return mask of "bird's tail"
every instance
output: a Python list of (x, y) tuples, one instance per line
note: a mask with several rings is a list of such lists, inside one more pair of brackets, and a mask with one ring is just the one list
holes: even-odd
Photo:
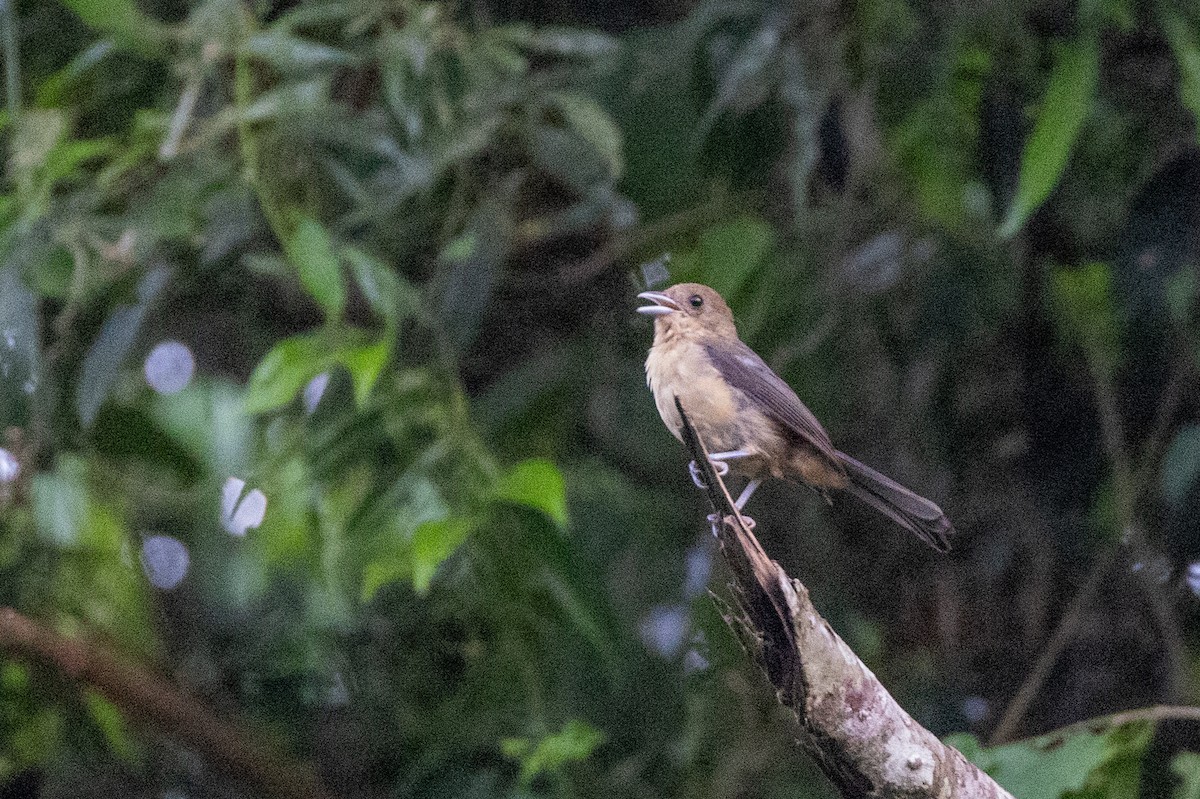
[(845, 468), (850, 481), (847, 490), (863, 502), (890, 518), (940, 552), (946, 552), (950, 550), (949, 537), (954, 531), (950, 521), (936, 504), (912, 492), (894, 481), (841, 452), (836, 452), (837, 457)]

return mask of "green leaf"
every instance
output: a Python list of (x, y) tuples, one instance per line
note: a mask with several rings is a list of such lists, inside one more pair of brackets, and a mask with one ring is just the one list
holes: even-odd
[(1163, 497), (1172, 504), (1178, 504), (1200, 473), (1200, 425), (1192, 424), (1184, 427), (1177, 433), (1170, 446), (1163, 462), (1161, 474), (1161, 489)]
[(459, 517), (424, 522), (418, 527), (413, 536), (412, 553), (412, 574), (414, 587), (417, 592), (423, 594), (428, 591), (437, 569), (469, 536), (473, 526), (469, 520)]
[(285, 339), (274, 346), (261, 360), (252, 374), (248, 386), (245, 404), (247, 413), (260, 413), (280, 407), (289, 403), (309, 380), (324, 369), (329, 362), (329, 354), (325, 347), (324, 337), (319, 334), (302, 334)]
[(777, 58), (785, 39), (780, 35), (779, 24), (768, 20), (751, 36), (745, 38), (729, 56), (716, 96), (706, 111), (697, 130), (696, 141), (706, 138), (717, 120), (727, 109), (739, 113), (746, 113), (765, 102), (774, 87)]
[[(41, 297), (67, 301), (69, 297), (75, 264), (72, 254), (64, 247), (53, 247), (42, 253), (26, 251), (26, 261), (22, 268), (22, 276), (28, 287)], [(0, 321), (0, 329), (7, 329), (9, 326)], [(0, 296), (4, 296), (7, 291), (0, 287)], [(0, 274), (0, 286), (4, 281), (4, 277)], [(5, 315), (0, 309), (0, 319)]]
[(167, 283), (170, 274), (165, 267), (158, 267), (148, 272), (138, 285), (138, 304), (118, 306), (108, 317), (84, 358), (76, 391), (76, 406), (82, 425), (90, 427), (105, 400), (121, 374), (121, 368), (136, 342), (150, 307)]
[(16, 184), (26, 193), (30, 191), (36, 182), (38, 175), (49, 157), (70, 132), (67, 117), (61, 109), (28, 109), (18, 117), (13, 136), (9, 162)]
[(1025, 799), (1056, 799), (1064, 793), (1082, 788), (1092, 770), (1101, 764), (1107, 752), (1104, 736), (1086, 734), (1073, 737), (1053, 748), (1042, 749), (1036, 746), (1020, 744), (993, 750), (992, 755), (998, 781), (1012, 793)]
[(486, 196), (474, 209), (464, 232), (474, 243), (470, 255), (460, 261), (446, 260), (430, 282), (430, 290), (439, 320), (450, 341), (456, 348), (465, 349), (475, 340), (485, 311), (499, 280), (512, 245), (513, 227), (512, 211), (519, 182), (510, 176)]
[(294, 36), (281, 29), (277, 29), (250, 37), (245, 46), (247, 53), (261, 59), (279, 71), (286, 74), (344, 66), (354, 66), (359, 60), (351, 53)]
[(528, 154), (532, 161), (545, 173), (581, 195), (585, 196), (608, 179), (609, 166), (589, 141), (573, 129), (538, 124), (532, 126), (528, 133)]
[(367, 399), (391, 354), (390, 338), (371, 343), (360, 330), (324, 329), (314, 332), (292, 336), (277, 343), (262, 359), (251, 375), (245, 399), (245, 408), (247, 413), (260, 413), (276, 409), (290, 403), (304, 385), (315, 376), (338, 364), (346, 368), (353, 380), (356, 401), (361, 404)]
[(1070, 799), (1124, 799), (1138, 794), (1142, 775), (1142, 764), (1155, 730), (1155, 725), (1147, 723), (1131, 723), (1105, 732), (1109, 752), (1104, 762), (1090, 775), (1084, 790), (1075, 795)]
[(1171, 770), (1179, 777), (1180, 782), (1173, 799), (1200, 799), (1200, 754), (1193, 752), (1181, 752), (1174, 757), (1171, 764)]
[(1057, 799), (1065, 793), (1082, 789), (1090, 773), (1104, 761), (1108, 751), (1103, 735), (1081, 734), (1068, 739), (1057, 746), (1048, 747), (1036, 740), (986, 749), (980, 747), (971, 735), (951, 736), (947, 741), (975, 763), (1015, 796), (1025, 799)]
[(1076, 799), (1111, 799), (1135, 794), (1141, 759), (1153, 731), (1150, 724), (1134, 723), (1112, 729), (1103, 733), (1081, 732), (1066, 736), (1046, 736), (992, 748), (982, 748), (972, 734), (949, 735), (945, 742), (957, 749), (1019, 799), (1057, 799), (1068, 794)]
[(410, 472), (400, 478), (386, 495), (378, 499), (370, 509), (359, 517), (360, 528), (351, 531), (351, 535), (373, 536), (376, 540), (373, 556), (364, 567), (361, 592), (362, 602), (370, 601), (381, 587), (394, 582), (411, 579), (413, 572), (413, 538), (417, 529), (426, 523), (446, 519), (448, 511), (444, 498), (432, 479), (422, 474)]
[(449, 241), (441, 250), (439, 257), (447, 262), (456, 263), (464, 262), (475, 254), (478, 244), (478, 235), (473, 231), (467, 231)]
[(91, 28), (113, 39), (119, 47), (137, 52), (142, 55), (150, 57), (164, 55), (169, 41), (169, 29), (160, 22), (144, 14), (132, 0), (64, 0), (64, 4), (71, 9)]
[(88, 713), (103, 735), (111, 751), (124, 761), (131, 764), (136, 762), (138, 752), (133, 739), (127, 729), (123, 718), (114, 704), (96, 692), (89, 691), (85, 693), (85, 701)]
[(1090, 30), (1109, 25), (1116, 27), (1121, 33), (1130, 33), (1137, 25), (1137, 16), (1134, 11), (1132, 0), (1084, 0), (1079, 4), (1078, 17), (1078, 24), (1081, 28)]
[(0, 430), (13, 426), (26, 424), (29, 411), (29, 394), (27, 387), (36, 386), (40, 375), (40, 357), (38, 317), (38, 300), (22, 281), (15, 263), (0, 269)]
[(84, 467), (81, 461), (65, 458), (54, 472), (39, 472), (32, 477), (32, 494), (34, 514), (41, 538), (62, 549), (69, 549), (80, 545), (85, 531), (90, 502), (84, 479)]
[(391, 351), (390, 340), (384, 339), (374, 344), (343, 349), (334, 354), (335, 359), (349, 371), (353, 384), (356, 403), (361, 406), (366, 402), (380, 374), (390, 359)]
[(213, 473), (229, 475), (238, 473), (248, 468), (252, 421), (245, 411), (245, 393), (234, 386), (219, 380), (194, 381), (186, 390), (174, 395), (154, 395), (150, 410), (155, 423), (178, 446)]
[(382, 587), (411, 578), (413, 570), (413, 562), (411, 558), (411, 553), (406, 552), (399, 556), (387, 558), (380, 558), (368, 562), (364, 568), (360, 596), (361, 602), (370, 602)]
[(100, 158), (116, 151), (117, 147), (115, 140), (105, 139), (89, 139), (64, 142), (54, 149), (48, 156), (45, 162), (45, 172), (44, 179), (49, 183), (53, 183), (73, 175), (79, 167), (88, 161)]
[(585, 760), (606, 740), (605, 734), (586, 722), (573, 718), (565, 724), (560, 732), (550, 734), (535, 742), (526, 738), (509, 738), (501, 741), (501, 751), (510, 758), (521, 762), (521, 784), (528, 786), (538, 775), (559, 773), (569, 764)]
[(608, 165), (610, 175), (615, 179), (620, 179), (624, 171), (623, 138), (621, 131), (607, 112), (590, 96), (577, 92), (551, 92), (549, 99), (562, 115), (568, 127), (576, 132), (596, 150)]
[(562, 27), (543, 26), (538, 28), (525, 24), (512, 24), (497, 28), (494, 33), (498, 39), (507, 40), (517, 46), (533, 52), (568, 58), (591, 59), (614, 55), (619, 52), (620, 46), (617, 40), (601, 33)]
[(63, 67), (39, 84), (36, 91), (36, 106), (43, 108), (52, 108), (70, 104), (69, 92), (97, 65), (117, 50), (112, 41), (100, 41), (82, 51)]
[(390, 329), (395, 329), (401, 321), (411, 318), (420, 318), (424, 316), (425, 310), (420, 291), (393, 268), (355, 247), (346, 247), (343, 253), (359, 288), (373, 309), (383, 318)]
[(704, 231), (695, 249), (675, 253), (672, 270), (679, 280), (693, 280), (710, 286), (727, 299), (732, 299), (762, 267), (765, 259), (775, 246), (776, 236), (771, 226), (759, 217), (747, 215), (714, 226)]
[(1060, 267), (1051, 274), (1051, 300), (1055, 313), (1055, 320), (1065, 338), (1081, 347), (1093, 366), (1111, 375), (1116, 368), (1120, 358), (1121, 327), (1113, 300), (1111, 268), (1106, 264), (1095, 262), (1079, 268)]
[(1171, 10), (1164, 7), (1160, 13), (1159, 22), (1169, 42), (1180, 74), (1179, 89), (1180, 99), (1192, 114), (1197, 130), (1200, 131), (1200, 50), (1193, 28), (1183, 17)]
[(1166, 279), (1164, 297), (1166, 305), (1174, 321), (1181, 327), (1186, 329), (1198, 292), (1198, 279), (1194, 269), (1181, 269)]
[(518, 464), (503, 475), (496, 484), (495, 493), (498, 499), (532, 508), (544, 513), (560, 527), (565, 527), (568, 520), (567, 514), (564, 477), (556, 465), (546, 459), (529, 459)]
[(338, 258), (331, 238), (323, 226), (315, 220), (306, 216), (301, 216), (290, 239), (285, 247), (289, 258), (298, 269), (301, 281), (305, 289), (324, 309), (327, 321), (333, 322), (340, 319), (345, 306), (346, 294)]
[(1059, 53), (1031, 136), (1024, 150), (1016, 195), (998, 235), (1008, 239), (1020, 230), (1028, 218), (1045, 200), (1058, 182), (1067, 164), (1069, 156), (1093, 101), (1099, 68), (1099, 46), (1096, 37), (1087, 37), (1063, 47)]

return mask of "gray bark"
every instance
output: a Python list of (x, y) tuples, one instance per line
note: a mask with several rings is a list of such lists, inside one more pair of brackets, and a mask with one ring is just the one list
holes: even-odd
[(955, 749), (943, 743), (908, 714), (813, 606), (806, 588), (768, 557), (734, 505), (730, 494), (708, 460), (704, 448), (680, 403), (675, 399), (684, 422), (683, 437), (704, 478), (714, 511), (713, 529), (731, 574), (734, 606), (725, 608), (724, 617), (776, 690), (778, 700), (796, 716), (799, 745), (810, 754), (844, 797), (878, 797), (882, 799), (915, 799), (920, 796), (941, 799), (1012, 799), (1011, 795)]

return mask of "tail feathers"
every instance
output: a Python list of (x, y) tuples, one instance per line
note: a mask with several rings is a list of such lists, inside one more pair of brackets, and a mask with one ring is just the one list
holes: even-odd
[(850, 481), (847, 490), (866, 504), (890, 518), (940, 552), (947, 552), (950, 548), (949, 538), (954, 532), (953, 525), (937, 505), (905, 488), (894, 481), (841, 452), (836, 452), (837, 457), (845, 468)]

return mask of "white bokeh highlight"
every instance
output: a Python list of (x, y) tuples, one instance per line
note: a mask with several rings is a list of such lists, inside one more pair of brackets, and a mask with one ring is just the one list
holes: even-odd
[(20, 463), (12, 453), (6, 449), (0, 448), (0, 483), (7, 483), (15, 481), (20, 474), (21, 468)]
[(975, 725), (984, 721), (990, 713), (990, 704), (985, 698), (975, 695), (964, 698), (962, 705), (962, 711), (965, 718), (970, 724)]
[(1185, 574), (1185, 582), (1194, 595), (1200, 596), (1200, 562), (1194, 562), (1188, 565)]
[(165, 535), (154, 535), (146, 538), (143, 542), (141, 556), (143, 569), (149, 581), (155, 588), (168, 591), (177, 587), (187, 575), (190, 563), (189, 551), (183, 543), (173, 537)]
[(195, 369), (195, 359), (190, 349), (185, 345), (177, 341), (164, 341), (153, 348), (144, 362), (144, 374), (147, 382), (158, 394), (169, 395), (177, 393), (187, 387), (193, 377)]
[(267, 505), (267, 498), (260, 490), (254, 489), (244, 495), (245, 481), (235, 477), (229, 477), (222, 488), (221, 517), (223, 528), (232, 535), (242, 537), (250, 530), (260, 526), (265, 516)]
[(641, 639), (648, 649), (663, 658), (672, 658), (680, 652), (690, 631), (690, 613), (685, 605), (657, 605), (650, 609), (639, 621), (639, 631)]
[(321, 400), (325, 392), (329, 382), (330, 376), (328, 372), (322, 372), (311, 379), (305, 387), (303, 391), (303, 402), (307, 413), (311, 414), (315, 411)]
[(712, 554), (709, 547), (702, 545), (697, 545), (688, 550), (686, 557), (686, 574), (683, 590), (685, 598), (692, 599), (702, 595), (706, 591), (712, 568)]

